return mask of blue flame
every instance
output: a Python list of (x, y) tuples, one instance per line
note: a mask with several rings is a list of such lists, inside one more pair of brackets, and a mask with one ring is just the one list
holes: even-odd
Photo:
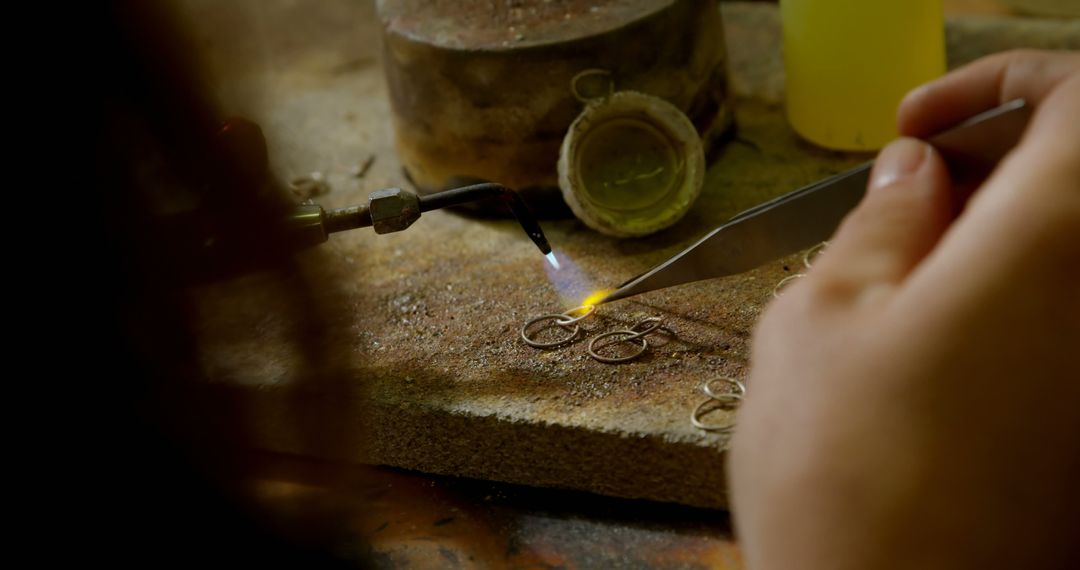
[(554, 250), (546, 254), (546, 258), (553, 268), (557, 270), (560, 269), (560, 264), (556, 256)]
[[(554, 263), (544, 265), (548, 280), (559, 295), (562, 302), (567, 308), (577, 307), (595, 291), (594, 284), (587, 274), (578, 267), (576, 263), (563, 252), (558, 255), (561, 260), (560, 264), (557, 259)], [(547, 256), (549, 261), (556, 257), (554, 251)]]

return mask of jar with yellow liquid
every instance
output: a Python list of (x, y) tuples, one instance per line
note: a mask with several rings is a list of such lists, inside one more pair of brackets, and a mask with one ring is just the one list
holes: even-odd
[(879, 149), (897, 136), (895, 117), (899, 102), (909, 90), (944, 73), (946, 66), (942, 0), (781, 0), (787, 97), (787, 112), (790, 123), (798, 134), (817, 145), (837, 150), (870, 151)]

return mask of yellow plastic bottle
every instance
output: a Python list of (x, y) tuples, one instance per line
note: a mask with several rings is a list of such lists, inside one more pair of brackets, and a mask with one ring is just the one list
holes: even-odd
[(787, 112), (790, 123), (801, 136), (818, 145), (839, 150), (866, 151), (879, 149), (897, 136), (895, 115), (898, 104), (907, 91), (944, 73), (946, 64), (941, 0), (781, 0), (787, 91)]

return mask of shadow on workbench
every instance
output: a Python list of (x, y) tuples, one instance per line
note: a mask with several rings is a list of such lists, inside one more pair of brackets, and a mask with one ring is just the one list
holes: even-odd
[(264, 454), (251, 458), (250, 498), (262, 520), (268, 522), (275, 531), (308, 548), (331, 553), (346, 560), (367, 562), (377, 568), (696, 568), (733, 569), (742, 567), (739, 553), (732, 540), (727, 513), (652, 502), (609, 498), (580, 492), (542, 489), (456, 478), (427, 476), (388, 468), (349, 466), (279, 455)]

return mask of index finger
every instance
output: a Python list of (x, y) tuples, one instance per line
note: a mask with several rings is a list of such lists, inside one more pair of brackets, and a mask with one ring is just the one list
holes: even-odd
[(993, 55), (976, 61), (911, 91), (901, 102), (898, 112), (898, 126), (901, 136), (924, 138), (954, 125), (967, 118), (1017, 98), (1023, 98), (1036, 107), (1060, 84), (1072, 74), (1080, 73), (1080, 52), (1018, 50)]

